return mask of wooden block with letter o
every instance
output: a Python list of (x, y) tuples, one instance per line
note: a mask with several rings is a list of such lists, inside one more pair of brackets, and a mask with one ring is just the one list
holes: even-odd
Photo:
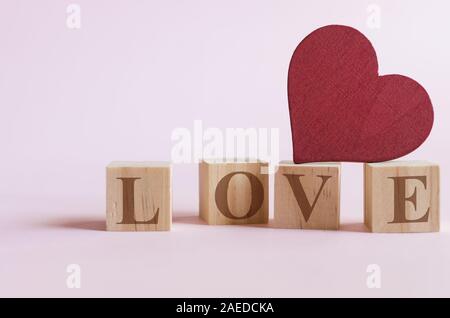
[(165, 231), (170, 230), (172, 214), (171, 165), (165, 162), (113, 162), (107, 166), (107, 231)]
[(281, 161), (275, 176), (275, 198), (274, 221), (276, 227), (283, 228), (317, 229), (332, 230), (338, 230), (340, 221), (340, 163), (316, 163), (298, 164), (288, 161)]
[(239, 161), (203, 160), (199, 165), (199, 201), (200, 217), (205, 220), (208, 224), (214, 225), (227, 224), (260, 224), (268, 222), (268, 175), (264, 173), (267, 168), (267, 163), (256, 161)]
[(365, 193), (364, 197), (365, 211), (364, 217), (366, 226), (373, 232), (439, 232), (439, 166), (428, 162), (420, 161), (391, 161), (378, 163), (369, 163), (364, 165)]

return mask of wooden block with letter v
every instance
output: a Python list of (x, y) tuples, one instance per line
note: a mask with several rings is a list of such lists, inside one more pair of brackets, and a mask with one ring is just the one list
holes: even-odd
[(113, 162), (107, 166), (107, 231), (167, 231), (171, 229), (172, 207), (172, 175), (170, 163), (162, 162)]
[(264, 162), (240, 160), (242, 161), (204, 160), (199, 165), (199, 201), (200, 217), (211, 225), (242, 224), (263, 224), (268, 222), (268, 176), (267, 172), (268, 164)]
[(373, 232), (439, 232), (439, 165), (423, 161), (392, 161), (378, 163), (367, 163), (364, 167), (364, 200), (365, 210), (364, 217), (366, 226)]
[(340, 222), (340, 163), (316, 163), (296, 164), (291, 161), (281, 161), (275, 176), (275, 193), (274, 226), (281, 228), (316, 229), (331, 230), (338, 230)]

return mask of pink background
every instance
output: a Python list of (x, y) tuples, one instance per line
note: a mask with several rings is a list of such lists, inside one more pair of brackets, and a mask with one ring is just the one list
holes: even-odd
[[(253, 296), (450, 296), (450, 239), (448, 186), (450, 153), (449, 99), (450, 47), (448, 40), (450, 4), (446, 1), (375, 1), (381, 9), (381, 29), (371, 29), (366, 26), (368, 1), (233, 1), (181, 0), (159, 1), (77, 1), (81, 8), (81, 30), (66, 28), (66, 8), (70, 1), (35, 1), (3, 0), (0, 4), (0, 142), (1, 146), (0, 185), (0, 296), (225, 296), (230, 297)], [(105, 167), (111, 160), (170, 160), (172, 130), (177, 127), (192, 128), (194, 119), (200, 119), (208, 127), (276, 127), (280, 129), (280, 159), (292, 159), (286, 88), (287, 69), (291, 54), (300, 40), (315, 28), (332, 23), (346, 24), (358, 28), (373, 42), (378, 54), (381, 74), (397, 73), (413, 77), (428, 90), (435, 108), (435, 125), (425, 145), (403, 159), (426, 159), (441, 164), (441, 233), (421, 234), (373, 234), (365, 232), (362, 222), (362, 165), (343, 164), (341, 207), (342, 232), (309, 231), (237, 226), (209, 227), (198, 221), (197, 165), (193, 164), (175, 165), (173, 173), (174, 221), (172, 233), (110, 233), (105, 231)], [(72, 263), (81, 264), (81, 289), (67, 289), (66, 284), (66, 266)], [(366, 287), (367, 265), (380, 264), (382, 285), (379, 290)]]

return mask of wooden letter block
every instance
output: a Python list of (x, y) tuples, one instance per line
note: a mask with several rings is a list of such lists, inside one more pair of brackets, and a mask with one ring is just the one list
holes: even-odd
[(315, 229), (332, 230), (338, 230), (340, 222), (340, 163), (316, 163), (298, 164), (288, 161), (281, 161), (275, 176), (275, 198), (274, 221), (276, 227), (283, 228)]
[(200, 217), (211, 225), (236, 224), (260, 224), (268, 222), (268, 175), (261, 173), (263, 168), (267, 169), (267, 163), (256, 161), (207, 161), (203, 160), (199, 165), (199, 201)]
[(379, 163), (369, 163), (364, 166), (365, 191), (364, 200), (365, 210), (364, 217), (366, 226), (373, 232), (434, 232), (439, 231), (439, 166), (428, 162), (414, 161), (392, 161)]
[(170, 163), (160, 162), (113, 162), (107, 166), (107, 231), (163, 231), (170, 230), (171, 226), (172, 210), (172, 196), (171, 183), (172, 175)]

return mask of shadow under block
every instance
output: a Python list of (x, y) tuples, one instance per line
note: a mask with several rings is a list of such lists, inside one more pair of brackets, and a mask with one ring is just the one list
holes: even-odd
[(167, 231), (171, 229), (172, 209), (172, 172), (170, 163), (162, 162), (113, 162), (107, 166), (107, 231)]
[(236, 162), (232, 161), (207, 161), (203, 160), (199, 165), (199, 203), (200, 217), (211, 225), (246, 224), (264, 224), (268, 222), (268, 174), (261, 173), (263, 169), (267, 170), (267, 163), (256, 161), (240, 161)]
[(439, 232), (439, 165), (422, 161), (392, 161), (379, 163), (369, 163), (364, 165), (364, 201), (365, 209), (364, 218), (366, 226), (373, 232)]
[(280, 228), (317, 229), (328, 230), (338, 230), (340, 222), (340, 163), (317, 163), (295, 164), (291, 161), (281, 161), (275, 176), (275, 189), (274, 226)]

